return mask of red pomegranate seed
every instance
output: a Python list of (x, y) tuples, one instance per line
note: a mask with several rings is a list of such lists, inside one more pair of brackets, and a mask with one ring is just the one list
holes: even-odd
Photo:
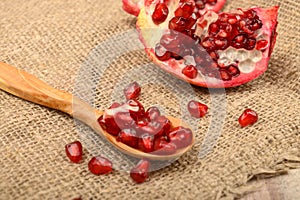
[(180, 32), (183, 32), (185, 30), (186, 26), (186, 19), (182, 17), (174, 17), (170, 20), (169, 25), (169, 29)]
[(179, 148), (183, 148), (189, 146), (192, 142), (193, 137), (192, 135), (192, 131), (190, 129), (186, 128), (180, 126), (175, 128), (170, 132), (167, 135), (168, 139), (169, 137), (170, 142), (172, 142)]
[(143, 134), (139, 140), (138, 145), (139, 149), (146, 153), (154, 151), (153, 150), (154, 142), (154, 138), (153, 136), (148, 134), (144, 134), (144, 136)]
[(219, 32), (219, 27), (216, 23), (212, 23), (211, 25), (210, 23), (209, 29), (209, 33), (215, 35)]
[(227, 71), (223, 70), (219, 70), (220, 76), (223, 81), (228, 81), (232, 79), (232, 77)]
[(188, 103), (188, 110), (193, 117), (198, 118), (204, 117), (206, 115), (208, 111), (208, 107), (206, 105), (196, 101), (193, 100)]
[(148, 179), (149, 175), (150, 162), (144, 159), (140, 160), (137, 165), (132, 169), (131, 169), (130, 173), (130, 177), (137, 183), (142, 183), (146, 181)]
[(115, 102), (108, 108), (110, 109), (117, 108), (121, 106), (121, 104), (116, 102)]
[(129, 112), (120, 112), (115, 114), (114, 119), (117, 125), (120, 129), (124, 129), (133, 127), (135, 125), (135, 121), (131, 116)]
[(150, 121), (152, 121), (156, 119), (158, 118), (156, 117), (159, 117), (161, 113), (160, 112), (158, 108), (154, 106), (149, 108), (148, 108), (145, 115)]
[(102, 128), (103, 129), (109, 133), (116, 136), (120, 132), (120, 128), (119, 127), (115, 121), (115, 120), (113, 116), (109, 116), (105, 117), (103, 115), (98, 118), (98, 122)]
[(235, 76), (239, 75), (240, 73), (239, 69), (235, 66), (234, 65), (230, 65), (227, 70), (230, 75), (234, 77)]
[(186, 76), (191, 79), (193, 79), (197, 77), (198, 72), (196, 67), (192, 65), (187, 65), (189, 66), (184, 67), (182, 71), (182, 73)]
[(156, 6), (152, 15), (152, 19), (155, 24), (159, 24), (163, 23), (166, 19), (169, 13), (169, 11), (167, 5), (164, 3), (158, 3)]
[(168, 132), (169, 132), (169, 131), (171, 127), (171, 123), (169, 119), (167, 117), (163, 116), (159, 116), (156, 120), (159, 124), (159, 128), (161, 131), (155, 135), (158, 137)]
[(260, 40), (258, 41), (257, 41), (256, 45), (256, 49), (259, 50), (263, 50), (267, 48), (268, 42), (267, 40)]
[(254, 38), (248, 38), (247, 45), (246, 44), (245, 49), (250, 50), (254, 49), (256, 44), (256, 39)]
[(88, 168), (90, 171), (92, 173), (96, 175), (108, 174), (109, 173), (112, 171), (112, 162), (105, 158), (100, 156), (96, 156), (91, 159), (88, 164)]
[(175, 14), (175, 16), (178, 17), (189, 18), (192, 14), (194, 10), (195, 7), (192, 2), (188, 1), (183, 3), (176, 9)]
[(145, 115), (145, 111), (143, 106), (139, 101), (135, 100), (128, 100), (126, 103), (126, 105), (130, 106), (127, 108), (129, 108), (129, 112), (132, 118), (136, 121), (140, 120), (138, 119), (143, 119)]
[(245, 127), (251, 125), (252, 125), (257, 122), (258, 118), (258, 116), (256, 112), (250, 109), (246, 109), (243, 113), (239, 118), (238, 120), (241, 127)]
[(153, 153), (159, 155), (169, 155), (173, 154), (177, 151), (177, 147), (173, 142), (169, 142), (167, 138), (163, 136), (164, 137), (160, 137), (156, 139), (155, 138), (154, 145), (154, 149)]
[(67, 155), (71, 162), (75, 163), (79, 163), (82, 159), (82, 154), (83, 154), (82, 150), (82, 146), (80, 142), (79, 141), (75, 141), (75, 142), (70, 143), (65, 146), (66, 155)]
[(124, 93), (127, 100), (132, 99), (137, 99), (139, 96), (141, 91), (141, 87), (140, 86), (137, 82), (134, 82), (130, 84), (124, 89)]
[(157, 44), (155, 48), (155, 54), (157, 58), (161, 61), (165, 61), (169, 59), (170, 59), (171, 55), (171, 53), (170, 52), (166, 50), (167, 49), (160, 44)]
[(247, 39), (246, 35), (242, 34), (241, 34), (239, 35), (238, 35), (234, 38), (233, 39), (231, 43), (232, 46), (238, 49), (241, 48), (245, 47), (247, 44)]
[(121, 142), (131, 147), (136, 148), (138, 147), (138, 137), (135, 129), (125, 129), (121, 131), (120, 131), (118, 135), (116, 140), (119, 142)]

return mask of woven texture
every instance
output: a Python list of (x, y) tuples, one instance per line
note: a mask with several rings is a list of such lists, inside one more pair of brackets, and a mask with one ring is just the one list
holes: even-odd
[[(25, 1), (15, 0), (0, 0), (0, 60), (33, 74), (52, 86), (75, 94), (99, 109), (107, 108), (113, 100), (121, 100), (121, 88), (132, 80), (140, 82), (143, 87), (142, 101), (146, 107), (156, 104), (162, 108), (166, 114), (184, 117), (195, 130), (196, 142), (192, 150), (170, 165), (151, 173), (150, 181), (140, 185), (134, 184), (129, 177), (128, 170), (135, 160), (122, 155), (113, 149), (87, 127), (63, 113), (30, 103), (0, 91), (0, 199), (71, 199), (80, 196), (84, 199), (211, 199), (238, 197), (248, 190), (238, 188), (246, 185), (251, 178), (273, 170), (275, 175), (277, 171), (289, 169), (290, 161), (297, 160), (300, 156), (299, 74), (300, 6), (299, 1), (289, 0), (282, 1), (246, 0), (228, 1), (223, 10), (228, 11), (238, 7), (246, 8), (255, 5), (263, 7), (280, 5), (279, 15), (278, 38), (267, 72), (258, 79), (239, 87), (226, 90), (226, 117), (222, 131), (212, 152), (199, 159), (199, 153), (202, 149), (208, 127), (211, 126), (212, 112), (206, 117), (198, 121), (189, 118), (184, 109), (185, 103), (192, 98), (203, 102), (210, 106), (212, 102), (210, 92), (206, 89), (195, 87), (176, 79), (150, 64), (145, 52), (139, 48), (139, 44), (126, 37), (116, 38), (116, 43), (102, 44), (116, 35), (135, 28), (135, 19), (124, 12), (120, 1), (114, 0), (99, 1), (93, 0), (29, 0)], [(111, 175), (95, 176), (88, 171), (87, 166), (89, 159), (98, 154), (112, 158), (116, 169)], [(81, 140), (84, 147), (84, 161), (79, 164), (71, 164), (65, 155), (64, 145), (75, 140)], [(246, 107), (254, 109), (259, 115), (259, 120), (254, 126), (242, 129), (238, 126), (237, 118)], [(108, 61), (105, 70), (98, 60), (117, 51), (124, 52), (130, 48), (135, 49)]]

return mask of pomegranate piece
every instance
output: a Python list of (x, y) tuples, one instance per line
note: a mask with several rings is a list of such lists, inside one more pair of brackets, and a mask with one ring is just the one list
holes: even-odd
[(241, 127), (245, 127), (251, 125), (252, 125), (257, 122), (258, 118), (258, 116), (256, 112), (250, 109), (246, 109), (243, 113), (239, 118), (238, 120)]
[[(265, 9), (256, 7), (244, 10), (242, 9), (228, 13), (217, 13), (212, 10), (219, 10), (221, 4), (222, 7), (225, 1), (215, 0), (185, 0), (179, 1), (171, 0), (164, 4), (168, 6), (170, 13), (174, 13), (174, 17), (166, 19), (165, 23), (158, 26), (154, 23), (150, 23), (149, 16), (152, 12), (153, 4), (158, 5), (158, 1), (152, 1), (151, 7), (145, 2), (143, 11), (139, 15), (137, 26), (140, 33), (141, 40), (145, 46), (147, 53), (156, 64), (166, 71), (193, 84), (205, 87), (217, 88), (237, 86), (248, 82), (256, 78), (265, 72), (276, 40), (277, 15), (279, 7), (277, 6)], [(160, 39), (157, 40), (155, 48), (148, 45), (154, 41), (149, 36), (144, 29), (163, 28), (170, 29), (162, 32)], [(190, 40), (193, 42), (185, 42)]]
[(169, 13), (169, 11), (167, 5), (164, 3), (159, 3), (157, 4), (156, 5), (156, 6), (152, 15), (152, 19), (155, 24), (159, 24), (163, 23), (166, 19)]
[(151, 107), (147, 109), (145, 116), (151, 121), (152, 121), (158, 118), (160, 115), (161, 114), (158, 108), (156, 107)]
[(163, 136), (156, 139), (155, 138), (154, 145), (154, 151), (152, 152), (153, 154), (162, 155), (169, 155), (174, 154), (177, 150), (177, 145), (172, 142), (168, 141), (168, 139), (164, 136)]
[(125, 129), (121, 131), (120, 131), (117, 137), (117, 141), (120, 142), (121, 142), (131, 147), (136, 148), (138, 147), (138, 137), (136, 131), (137, 130), (131, 129)]
[(191, 115), (192, 116), (196, 118), (200, 118), (204, 117), (207, 113), (208, 111), (208, 107), (206, 105), (196, 101), (193, 100), (188, 103), (188, 110)]
[(172, 142), (179, 148), (183, 148), (189, 146), (192, 142), (193, 137), (192, 132), (190, 129), (186, 128), (180, 126), (175, 128), (170, 132), (167, 135), (167, 136), (171, 143)]
[(101, 175), (110, 173), (112, 170), (112, 162), (107, 159), (101, 156), (96, 156), (91, 159), (88, 164), (88, 168), (90, 172), (96, 175)]
[(143, 159), (138, 162), (138, 163), (135, 167), (131, 169), (130, 173), (130, 177), (132, 178), (134, 182), (138, 183), (142, 183), (146, 181), (149, 177), (149, 174), (150, 162), (144, 159)]
[(75, 141), (75, 142), (70, 143), (66, 145), (65, 146), (66, 155), (67, 155), (71, 162), (75, 163), (79, 163), (82, 159), (83, 152), (82, 150), (82, 146), (80, 142), (79, 141)]
[(129, 112), (119, 112), (114, 115), (114, 120), (119, 128), (120, 129), (126, 129), (131, 128), (135, 125), (135, 121), (131, 116)]
[(189, 66), (184, 67), (182, 71), (183, 74), (187, 77), (191, 79), (193, 79), (197, 77), (198, 71), (196, 67), (192, 65), (187, 65)]
[(137, 99), (139, 96), (141, 91), (141, 87), (140, 86), (137, 82), (134, 82), (130, 84), (124, 89), (124, 94), (127, 100), (133, 99)]

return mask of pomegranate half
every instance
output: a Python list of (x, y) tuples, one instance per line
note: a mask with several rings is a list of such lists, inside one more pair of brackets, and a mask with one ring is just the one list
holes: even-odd
[(216, 13), (213, 10), (219, 10), (223, 5), (225, 1), (216, 1), (215, 7), (212, 9), (206, 6), (204, 10), (199, 9), (198, 0), (175, 0), (161, 1), (157, 0), (147, 1), (140, 8), (137, 23), (137, 28), (140, 34), (140, 39), (144, 45), (148, 55), (152, 60), (156, 64), (166, 71), (174, 75), (195, 85), (213, 88), (225, 88), (237, 86), (248, 82), (258, 77), (266, 71), (270, 57), (276, 41), (276, 37), (277, 17), (279, 6), (275, 6), (270, 8), (261, 8), (255, 7), (248, 9), (240, 9), (227, 13)]

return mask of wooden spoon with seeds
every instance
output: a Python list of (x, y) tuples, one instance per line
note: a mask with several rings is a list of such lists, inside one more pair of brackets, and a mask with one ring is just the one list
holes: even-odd
[[(124, 153), (131, 156), (139, 158), (144, 158), (152, 160), (169, 160), (177, 158), (190, 150), (194, 143), (194, 133), (191, 144), (185, 148), (179, 149), (173, 154), (169, 155), (157, 155), (143, 152), (139, 150), (130, 147), (120, 142), (116, 141), (116, 137), (111, 135), (102, 129), (97, 120), (104, 112), (95, 109), (85, 102), (73, 95), (64, 91), (58, 90), (48, 85), (34, 76), (29, 74), (22, 70), (16, 68), (0, 61), (0, 89), (5, 91), (18, 97), (26, 100), (35, 103), (64, 112), (88, 125), (89, 126), (100, 135), (105, 137), (108, 141)], [(181, 126), (187, 127), (187, 125), (182, 123), (182, 120), (168, 116), (169, 119), (174, 127), (182, 125)]]

